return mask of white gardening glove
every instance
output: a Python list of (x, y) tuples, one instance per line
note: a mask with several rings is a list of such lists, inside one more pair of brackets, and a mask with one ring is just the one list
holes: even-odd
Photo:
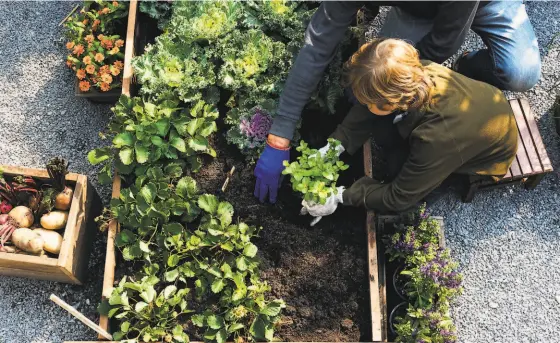
[[(322, 157), (326, 154), (330, 147), (330, 143), (327, 144), (327, 145), (319, 149), (318, 151)], [(336, 149), (339, 157), (345, 150), (345, 149), (341, 144), (336, 147)]]
[(309, 226), (313, 226), (319, 222), (323, 217), (334, 213), (338, 205), (343, 203), (343, 193), (345, 189), (343, 185), (339, 187), (337, 187), (337, 193), (330, 196), (327, 200), (325, 204), (319, 204), (312, 202), (304, 200), (301, 203), (303, 207), (300, 212), (300, 215), (304, 215), (308, 214), (315, 217)]

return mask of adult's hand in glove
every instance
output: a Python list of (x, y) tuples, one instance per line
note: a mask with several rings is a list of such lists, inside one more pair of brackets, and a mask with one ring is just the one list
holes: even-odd
[[(318, 150), (320, 156), (324, 157), (330, 148), (331, 146), (329, 142), (328, 144)], [(336, 146), (337, 154), (340, 156), (345, 150), (341, 143), (340, 145)]]
[(264, 202), (267, 195), (268, 195), (270, 203), (275, 203), (277, 197), (278, 189), (280, 185), (281, 173), (284, 169), (283, 162), (285, 160), (289, 160), (289, 148), (282, 150), (273, 147), (267, 143), (265, 148), (258, 161), (255, 168), (254, 173), (257, 179), (254, 192), (254, 196), (259, 198), (260, 202)]
[(343, 193), (345, 189), (343, 185), (339, 187), (337, 187), (337, 193), (330, 196), (324, 204), (318, 204), (313, 202), (309, 202), (305, 200), (302, 201), (302, 208), (300, 212), (301, 215), (305, 215), (308, 214), (315, 217), (309, 226), (313, 226), (319, 222), (323, 217), (334, 213), (338, 205), (343, 203)]

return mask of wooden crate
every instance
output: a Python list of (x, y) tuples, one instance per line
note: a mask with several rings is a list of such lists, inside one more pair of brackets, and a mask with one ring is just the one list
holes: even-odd
[[(0, 252), (0, 275), (23, 277), (82, 285), (87, 277), (87, 270), (92, 241), (95, 234), (96, 226), (94, 220), (100, 209), (100, 199), (85, 175), (70, 173), (66, 176), (69, 186), (74, 187), (74, 192), (69, 213), (68, 221), (64, 232), (62, 246), (58, 258), (42, 257), (29, 255)], [(5, 176), (14, 176), (21, 175), (30, 176), (39, 180), (48, 180), (49, 176), (47, 170), (9, 166), (0, 166)]]

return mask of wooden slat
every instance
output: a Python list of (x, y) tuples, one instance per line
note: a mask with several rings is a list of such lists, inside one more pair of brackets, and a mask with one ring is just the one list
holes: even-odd
[(513, 161), (510, 167), (511, 172), (512, 174), (512, 178), (518, 178), (522, 177), (522, 173), (516, 156)]
[(510, 179), (512, 176), (511, 169), (508, 168), (508, 170), (506, 174), (503, 178), (504, 179)]
[(515, 116), (516, 121), (519, 132), (519, 140), (518, 144), (523, 144), (530, 164), (532, 168), (532, 174), (537, 174), (542, 172), (543, 170), (538, 154), (532, 139), (530, 131), (527, 125), (527, 121), (519, 103), (517, 100), (511, 100), (510, 104)]
[[(370, 305), (372, 337), (372, 341), (379, 341), (383, 340), (382, 329), (383, 317), (381, 309), (381, 297), (378, 279), (378, 257), (376, 233), (375, 222), (375, 216), (373, 211), (367, 211), (366, 216), (366, 230), (368, 246), (368, 265), (369, 281)], [(373, 177), (371, 141), (368, 139), (363, 146), (364, 174), (368, 177)]]
[(518, 131), (518, 143), (516, 157), (520, 167), (521, 172), (523, 176), (526, 176), (534, 174), (533, 169), (530, 162), (524, 145), (522, 140), (523, 140), (521, 136)]
[(527, 121), (527, 125), (532, 137), (535, 148), (538, 153), (541, 163), (544, 172), (549, 172), (553, 170), (552, 165), (549, 158), (536, 123), (534, 114), (528, 103), (527, 99), (520, 99), (519, 101), (523, 112)]
[(132, 80), (133, 73), (132, 66), (132, 59), (134, 51), (134, 35), (136, 23), (137, 7), (137, 0), (131, 0), (129, 4), (127, 30), (124, 61), (122, 93), (124, 95), (130, 96), (130, 88)]
[[(50, 178), (46, 169), (29, 168), (25, 167), (6, 165), (0, 165), (0, 170), (6, 175), (11, 176), (22, 175), (44, 180), (50, 179)], [(68, 173), (66, 176), (66, 180), (74, 183), (77, 181), (80, 174), (72, 173)]]

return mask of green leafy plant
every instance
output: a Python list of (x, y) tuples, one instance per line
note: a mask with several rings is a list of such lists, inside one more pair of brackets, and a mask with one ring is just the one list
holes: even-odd
[(307, 143), (301, 141), (299, 146), (295, 149), (302, 154), (296, 161), (292, 162), (284, 161), (285, 168), (282, 175), (291, 175), (290, 179), (293, 190), (302, 193), (304, 200), (324, 204), (329, 197), (337, 192), (336, 183), (339, 176), (339, 172), (348, 169), (348, 165), (341, 161), (339, 159), (336, 147), (340, 145), (340, 142), (330, 137), (327, 142), (331, 145), (329, 149), (323, 156), (318, 150), (309, 148)]
[(461, 282), (463, 277), (458, 271), (458, 263), (452, 260), (449, 249), (439, 248), (440, 232), (440, 226), (438, 221), (428, 215), (423, 205), (417, 215), (413, 217), (410, 224), (406, 225), (402, 222), (396, 225), (399, 229), (387, 241), (387, 253), (390, 259), (401, 261), (405, 267), (401, 273), (407, 280), (403, 290), (409, 298), (409, 304), (406, 315), (396, 319), (395, 327), (397, 334), (396, 341), (405, 343), (430, 342), (452, 343), (457, 340), (455, 327), (449, 313), (449, 304), (462, 293)]
[(158, 28), (163, 29), (169, 20), (171, 15), (172, 5), (172, 1), (166, 0), (159, 1), (151, 0), (143, 0), (139, 2), (139, 10), (154, 19), (158, 20)]
[(230, 337), (247, 341), (273, 339), (274, 325), (284, 305), (282, 300), (265, 298), (265, 294), (270, 288), (258, 275), (259, 260), (257, 256), (258, 248), (250, 241), (260, 230), (241, 222), (233, 223), (233, 208), (230, 203), (221, 201), (214, 195), (198, 195), (195, 181), (187, 176), (175, 182), (160, 168), (150, 168), (145, 177), (137, 177), (135, 185), (123, 191), (119, 199), (112, 200), (111, 213), (123, 226), (123, 230), (117, 235), (116, 244), (123, 252), (125, 259), (135, 260), (145, 263), (137, 276), (123, 278), (108, 300), (100, 305), (100, 312), (121, 320), (120, 329), (114, 333), (114, 339), (140, 339), (147, 342), (164, 341), (188, 342), (189, 338), (184, 328), (209, 341), (224, 342)]
[(178, 102), (170, 100), (164, 101), (157, 105), (152, 103), (146, 102), (139, 98), (131, 98), (122, 95), (116, 106), (112, 109), (115, 115), (109, 125), (109, 132), (113, 137), (111, 146), (92, 150), (88, 155), (89, 163), (94, 164), (105, 163), (99, 176), (101, 182), (109, 182), (111, 178), (111, 166), (113, 162), (117, 171), (125, 176), (134, 172), (138, 175), (142, 175), (148, 167), (158, 164), (167, 164), (180, 158), (189, 163), (192, 171), (196, 171), (200, 167), (199, 154), (207, 154), (211, 156), (216, 156), (215, 150), (210, 145), (207, 137), (218, 129), (215, 122), (219, 114), (216, 109), (202, 101), (198, 102), (188, 110), (180, 107)]

